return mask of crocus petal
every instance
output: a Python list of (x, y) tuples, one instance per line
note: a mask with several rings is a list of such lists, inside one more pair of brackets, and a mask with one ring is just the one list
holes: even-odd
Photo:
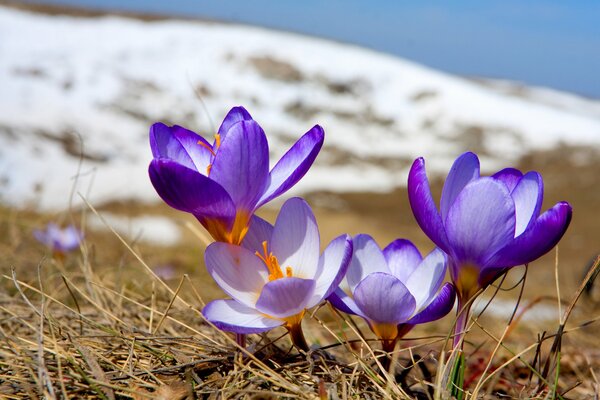
[(315, 278), (316, 284), (314, 293), (307, 307), (310, 308), (321, 302), (323, 299), (328, 297), (339, 285), (345, 275), (351, 260), (353, 251), (352, 240), (349, 235), (341, 235), (333, 240), (326, 248), (319, 259), (318, 267)]
[(362, 280), (364, 280), (370, 274), (377, 272), (391, 273), (388, 267), (383, 253), (375, 241), (371, 236), (364, 234), (359, 234), (353, 238), (353, 256), (346, 274), (346, 280), (352, 293)]
[(367, 318), (372, 321), (378, 323), (385, 323), (398, 324), (407, 321), (415, 311), (415, 299), (403, 283), (391, 274), (377, 272), (369, 275), (357, 286), (354, 295), (354, 300), (356, 304)]
[(250, 307), (254, 307), (263, 287), (268, 281), (268, 270), (261, 260), (252, 252), (242, 247), (220, 242), (215, 242), (208, 246), (205, 252), (205, 262), (208, 273), (212, 276), (215, 281), (227, 294), (237, 301)]
[(448, 240), (452, 248), (451, 254), (457, 263), (472, 263), (476, 265), (482, 265), (487, 258), (508, 243), (514, 238), (515, 226), (515, 208), (514, 203), (505, 185), (491, 178), (480, 178), (466, 186), (457, 198), (450, 210), (445, 224)]
[[(177, 125), (169, 127), (162, 123), (154, 123), (150, 129), (150, 145), (154, 158), (164, 158), (172, 160), (182, 165), (200, 172), (206, 175), (206, 169), (211, 159), (210, 145), (202, 137), (191, 131)], [(200, 141), (203, 145), (199, 144)]]
[(365, 316), (352, 298), (340, 288), (338, 288), (332, 293), (330, 295), (327, 299), (334, 307), (346, 313), (356, 315), (365, 318)]
[(321, 148), (324, 140), (324, 132), (322, 127), (316, 125), (299, 139), (276, 164), (270, 172), (270, 182), (268, 188), (259, 201), (258, 207), (281, 195), (297, 183), (306, 173), (313, 163)]
[(232, 126), (241, 121), (253, 120), (251, 116), (245, 108), (240, 106), (232, 108), (227, 114), (218, 130), (218, 133), (221, 137), (221, 142), (226, 137), (228, 132)]
[(528, 263), (542, 256), (554, 247), (562, 237), (566, 230), (571, 220), (572, 214), (572, 209), (568, 202), (560, 202), (544, 213), (523, 233), (495, 254), (485, 263), (486, 267), (497, 268), (511, 267)]
[(515, 203), (516, 217), (515, 237), (520, 235), (538, 217), (543, 200), (543, 181), (541, 175), (534, 170), (525, 174), (515, 187), (511, 194)]
[(255, 215), (253, 215), (251, 219), (249, 228), (245, 236), (241, 245), (246, 248), (254, 252), (258, 251), (261, 255), (263, 252), (263, 248), (262, 243), (266, 241), (269, 242), (272, 236), (273, 227), (270, 223)]
[(255, 309), (244, 305), (233, 300), (214, 300), (206, 305), (202, 311), (204, 317), (220, 329), (226, 331), (244, 334), (261, 333), (282, 325), (284, 321), (266, 317)]
[(403, 282), (406, 282), (408, 278), (417, 267), (422, 260), (422, 256), (416, 247), (409, 240), (403, 239), (397, 239), (388, 245), (383, 251), (388, 266), (392, 274)]
[(258, 200), (264, 192), (268, 180), (269, 154), (267, 140), (261, 127), (254, 120), (238, 122), (230, 128), (225, 138), (221, 140), (221, 144), (214, 159), (209, 176), (218, 183), (228, 192), (236, 207), (252, 212), (255, 208)]
[(68, 251), (73, 249), (78, 246), (82, 239), (82, 235), (77, 228), (72, 225), (67, 226), (61, 233), (61, 244), (64, 250)]
[(474, 180), (479, 178), (480, 174), (480, 166), (478, 157), (473, 152), (467, 152), (458, 157), (451, 168), (443, 186), (440, 204), (440, 209), (442, 221), (446, 220), (449, 211), (452, 205), (460, 193), (466, 185)]
[(221, 220), (224, 224), (232, 224), (235, 217), (236, 210), (230, 197), (220, 185), (196, 171), (183, 166), (173, 161), (162, 159), (156, 159), (151, 162), (149, 169), (150, 178), (154, 187), (161, 198), (170, 206), (179, 210), (191, 213), (200, 218), (212, 218)]
[(52, 240), (48, 237), (47, 233), (41, 230), (37, 229), (36, 228), (33, 232), (34, 237), (41, 243), (47, 246), (52, 246)]
[(499, 171), (491, 177), (502, 182), (507, 186), (509, 192), (512, 192), (522, 177), (524, 175), (520, 171), (514, 168), (506, 168)]
[(265, 314), (275, 318), (286, 318), (297, 314), (306, 309), (315, 287), (315, 281), (311, 279), (304, 279), (292, 277), (273, 280), (265, 285), (256, 304), (256, 309)]
[(319, 257), (320, 238), (316, 220), (310, 207), (302, 198), (291, 198), (284, 203), (277, 218), (272, 235), (271, 250), (278, 260), (282, 268), (289, 266), (293, 269), (293, 276), (308, 279), (314, 279), (317, 273)]
[(405, 282), (405, 285), (414, 297), (416, 302), (416, 311), (419, 312), (429, 305), (440, 287), (445, 276), (447, 264), (447, 256), (441, 249), (437, 248), (428, 254)]
[(439, 293), (424, 310), (418, 313), (408, 321), (408, 324), (420, 324), (436, 320), (441, 318), (450, 312), (454, 306), (456, 294), (454, 286), (450, 283), (445, 283)]
[(409, 173), (408, 182), (408, 192), (410, 205), (417, 222), (426, 235), (438, 246), (447, 252), (449, 251), (448, 242), (442, 219), (433, 200), (425, 168), (425, 162), (423, 158), (417, 158), (414, 162)]

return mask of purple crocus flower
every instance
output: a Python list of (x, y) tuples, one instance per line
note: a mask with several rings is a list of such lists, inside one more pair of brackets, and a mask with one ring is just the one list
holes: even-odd
[(347, 313), (358, 315), (367, 321), (371, 329), (381, 341), (385, 351), (391, 351), (398, 340), (415, 325), (436, 320), (444, 316), (452, 309), (455, 299), (455, 289), (449, 282), (442, 286), (446, 270), (446, 254), (437, 248), (424, 258), (410, 240), (398, 239), (392, 242), (382, 251), (371, 236), (362, 234), (353, 237), (353, 254), (351, 262), (342, 285), (329, 297), (329, 301), (337, 308)]
[(82, 233), (72, 225), (70, 225), (63, 229), (54, 223), (48, 223), (46, 230), (34, 230), (33, 233), (34, 237), (40, 242), (52, 250), (55, 255), (62, 255), (78, 247), (83, 237)]
[(156, 190), (163, 200), (173, 208), (193, 214), (207, 230), (215, 240), (239, 245), (246, 234), (252, 216), (256, 209), (287, 191), (304, 176), (320, 151), (324, 138), (324, 130), (317, 124), (298, 140), (269, 172), (269, 149), (264, 131), (243, 107), (235, 107), (226, 116), (218, 131), (212, 144), (197, 134), (180, 126), (167, 126), (161, 123), (154, 124), (150, 130), (150, 144), (154, 158), (149, 167), (150, 178)]
[(460, 312), (455, 343), (459, 342), (467, 322), (470, 302), (475, 294), (513, 266), (526, 264), (542, 256), (555, 246), (564, 234), (571, 220), (572, 208), (567, 202), (560, 202), (547, 211), (540, 215), (543, 196), (543, 183), (541, 175), (533, 170), (524, 174), (514, 168), (506, 168), (489, 177), (480, 177), (479, 160), (475, 154), (467, 151), (454, 162), (443, 187), (439, 212), (432, 197), (422, 157), (415, 160), (409, 173), (408, 186), (409, 200), (417, 222), (432, 241), (449, 255), (451, 277), (456, 287)]
[(256, 216), (242, 246), (219, 242), (209, 245), (205, 253), (205, 260), (208, 271), (217, 283), (232, 299), (211, 301), (203, 310), (204, 316), (219, 328), (240, 334), (259, 333), (284, 325), (290, 332), (294, 343), (303, 350), (308, 349), (300, 327), (301, 321), (306, 310), (320, 303), (336, 289), (343, 277), (350, 261), (352, 252), (352, 241), (348, 235), (342, 235), (333, 240), (319, 257), (320, 238), (316, 222), (310, 206), (301, 198), (292, 198), (284, 203), (274, 226)]

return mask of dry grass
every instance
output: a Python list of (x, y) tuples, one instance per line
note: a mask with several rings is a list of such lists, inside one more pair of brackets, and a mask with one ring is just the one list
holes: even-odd
[[(64, 262), (44, 257), (40, 247), (31, 242), (30, 229), (48, 217), (3, 208), (2, 234), (8, 238), (1, 250), (9, 264), (3, 266), (2, 293), (0, 297), (0, 394), (6, 398), (156, 398), (163, 399), (206, 398), (329, 398), (333, 399), (394, 398), (443, 398), (442, 373), (448, 366), (447, 342), (453, 318), (448, 317), (440, 323), (418, 328), (401, 343), (393, 355), (396, 367), (392, 373), (382, 371), (378, 358), (382, 356), (366, 325), (324, 306), (305, 321), (306, 338), (316, 346), (308, 355), (293, 349), (283, 329), (264, 335), (250, 335), (247, 352), (238, 348), (230, 335), (217, 330), (204, 320), (200, 312), (208, 284), (198, 284), (206, 275), (182, 274), (181, 279), (167, 283), (156, 276), (145, 259), (155, 257), (149, 249), (123, 239), (112, 233), (89, 233), (79, 252), (70, 255)], [(466, 347), (467, 361), (466, 384), (470, 393), (485, 397), (532, 398), (594, 398), (600, 387), (596, 378), (600, 364), (598, 341), (593, 332), (595, 321), (590, 306), (577, 314), (568, 309), (577, 297), (569, 293), (556, 321), (543, 330), (523, 323), (520, 318), (528, 309), (522, 309), (511, 322), (475, 317)], [(525, 281), (517, 282), (507, 295), (516, 301)], [(194, 261), (201, 252), (201, 240), (195, 239)], [(555, 289), (546, 297), (559, 299)], [(75, 220), (86, 220), (86, 211)]]

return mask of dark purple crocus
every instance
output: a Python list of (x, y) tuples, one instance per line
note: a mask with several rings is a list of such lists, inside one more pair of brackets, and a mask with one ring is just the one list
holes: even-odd
[(46, 228), (46, 230), (34, 230), (33, 233), (34, 237), (41, 243), (45, 245), (53, 251), (54, 255), (61, 258), (68, 252), (78, 247), (83, 237), (82, 233), (72, 225), (70, 225), (63, 229), (54, 223), (49, 223)]
[(328, 299), (335, 307), (347, 313), (358, 315), (367, 321), (371, 329), (382, 342), (383, 350), (392, 351), (397, 341), (415, 325), (436, 320), (446, 315), (453, 307), (455, 300), (454, 287), (449, 282), (442, 286), (446, 270), (446, 256), (443, 251), (436, 248), (430, 254), (423, 258), (417, 248), (408, 240), (398, 239), (391, 243), (382, 251), (372, 237), (363, 234), (353, 237), (353, 256), (343, 283)]
[(207, 319), (221, 329), (239, 334), (260, 333), (282, 325), (288, 329), (294, 343), (303, 350), (308, 350), (301, 328), (301, 321), (306, 311), (320, 303), (336, 289), (346, 272), (352, 253), (352, 241), (348, 235), (342, 235), (332, 241), (320, 256), (320, 238), (315, 218), (308, 204), (300, 198), (292, 198), (284, 203), (274, 226), (256, 216), (242, 246), (219, 242), (212, 243), (205, 251), (206, 268), (216, 282), (232, 299), (216, 300), (206, 305), (202, 312)]
[(511, 267), (526, 264), (542, 256), (555, 246), (564, 234), (571, 220), (572, 208), (567, 202), (560, 202), (547, 211), (540, 215), (543, 196), (543, 183), (541, 175), (533, 170), (524, 174), (514, 168), (506, 168), (489, 177), (480, 177), (479, 160), (475, 154), (467, 151), (454, 162), (443, 187), (439, 211), (432, 197), (422, 157), (415, 160), (409, 173), (408, 186), (409, 200), (417, 222), (432, 241), (449, 255), (450, 276), (456, 287), (459, 303), (459, 318), (456, 329), (458, 334), (455, 338), (455, 344), (459, 342), (467, 322), (470, 301), (479, 290), (487, 286)]
[(150, 130), (150, 144), (154, 158), (149, 167), (150, 178), (156, 190), (163, 200), (173, 208), (193, 214), (207, 230), (216, 241), (239, 244), (245, 236), (252, 216), (256, 209), (285, 192), (301, 179), (312, 164), (321, 148), (324, 138), (323, 129), (317, 125), (300, 138), (269, 172), (269, 149), (264, 131), (243, 107), (235, 107), (225, 117), (212, 144), (197, 134), (180, 126), (169, 127), (161, 123), (154, 124)]

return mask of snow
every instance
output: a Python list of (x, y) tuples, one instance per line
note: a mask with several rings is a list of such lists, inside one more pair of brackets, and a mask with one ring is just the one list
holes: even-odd
[[(89, 193), (88, 199), (95, 203), (125, 199), (153, 202), (159, 200), (147, 177), (147, 166), (151, 158), (147, 135), (151, 122), (160, 121), (180, 124), (210, 137), (229, 108), (243, 104), (269, 135), (273, 164), (299, 136), (318, 123), (326, 129), (326, 142), (315, 166), (291, 193), (322, 190), (345, 191), (386, 191), (405, 184), (411, 160), (424, 155), (431, 174), (445, 174), (455, 157), (473, 146), (468, 137), (475, 135), (480, 142), (484, 169), (488, 172), (516, 161), (533, 150), (552, 148), (560, 144), (600, 146), (600, 102), (542, 88), (526, 88), (510, 82), (487, 81), (480, 83), (449, 75), (391, 56), (326, 40), (246, 26), (177, 20), (146, 22), (118, 17), (83, 18), (32, 14), (0, 6), (0, 200), (11, 205), (56, 209), (67, 207), (71, 190)], [(78, 157), (82, 144), (85, 158)]]

